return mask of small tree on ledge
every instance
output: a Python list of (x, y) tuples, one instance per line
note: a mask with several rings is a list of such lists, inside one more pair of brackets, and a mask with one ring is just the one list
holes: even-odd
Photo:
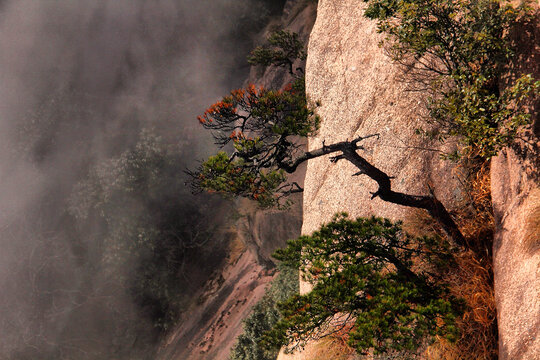
[(303, 44), (299, 39), (298, 34), (284, 30), (280, 30), (271, 34), (267, 40), (267, 44), (255, 48), (248, 57), (248, 63), (252, 65), (257, 65), (270, 66), (270, 65), (286, 67), (291, 75), (295, 75), (293, 68), (294, 63), (296, 59), (305, 60), (307, 56)]

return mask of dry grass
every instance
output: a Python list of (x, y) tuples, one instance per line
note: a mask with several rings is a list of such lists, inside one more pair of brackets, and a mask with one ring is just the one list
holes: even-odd
[(496, 311), (493, 283), (492, 254), (494, 223), (491, 195), (490, 168), (489, 162), (481, 164), (469, 165), (468, 196), (455, 213), (456, 222), (469, 243), (469, 250), (457, 254), (455, 258), (457, 266), (448, 273), (446, 278), (454, 295), (466, 299), (467, 309), (458, 325), (461, 332), (461, 338), (454, 344), (440, 342), (440, 346), (448, 356), (441, 359), (469, 359), (488, 360), (497, 358), (498, 350)]
[(490, 163), (485, 162), (481, 164), (469, 164), (465, 165), (469, 170), (469, 176), (466, 182), (468, 190), (467, 193), (468, 198), (464, 199), (455, 213), (455, 219), (462, 232), (469, 244), (469, 248), (479, 254), (484, 254), (491, 259), (494, 227), (494, 221), (491, 194)]
[(402, 227), (405, 232), (413, 236), (419, 237), (424, 236), (431, 236), (440, 234), (442, 231), (440, 227), (429, 215), (426, 210), (412, 208), (408, 213), (407, 217), (404, 219)]
[[(483, 164), (475, 167), (467, 181), (469, 187), (468, 196), (454, 213), (454, 217), (469, 244), (470, 249), (456, 253), (454, 259), (455, 263), (447, 269), (443, 275), (443, 279), (449, 284), (452, 294), (465, 300), (467, 307), (463, 316), (458, 323), (461, 334), (460, 339), (454, 344), (442, 339), (427, 348), (424, 355), (427, 359), (440, 360), (489, 360), (497, 358), (498, 349), (496, 311), (493, 284), (492, 257), (492, 249), (494, 222), (491, 204), (489, 164)], [(404, 222), (404, 230), (416, 236), (442, 234), (439, 227), (425, 211), (412, 211), (410, 215)]]
[[(445, 270), (442, 279), (447, 282), (453, 295), (465, 300), (467, 307), (463, 316), (457, 324), (462, 335), (456, 343), (451, 343), (441, 338), (434, 344), (428, 347), (424, 354), (426, 359), (439, 360), (487, 360), (496, 359), (498, 350), (496, 313), (493, 284), (492, 261), (489, 255), (480, 256), (471, 250), (467, 250), (454, 255), (454, 263)], [(414, 235), (431, 235), (438, 232), (438, 228), (426, 212), (414, 211), (404, 224), (405, 230), (414, 229)], [(469, 222), (470, 229), (469, 236), (478, 234), (487, 231), (483, 229), (475, 231)]]
[(467, 309), (458, 324), (462, 336), (457, 342), (452, 344), (442, 339), (434, 345), (428, 348), (426, 354), (428, 359), (437, 359), (452, 360), (463, 359), (486, 360), (496, 359), (498, 351), (496, 313), (492, 276), (491, 264), (478, 260), (476, 255), (470, 250), (457, 255), (455, 260), (457, 265), (444, 279), (449, 283), (451, 292), (456, 296), (464, 299), (467, 305)]
[(356, 354), (354, 348), (350, 347), (347, 342), (348, 340), (348, 331), (343, 331), (336, 333), (322, 339), (318, 342), (310, 355), (310, 360), (326, 360), (330, 359), (337, 360), (348, 360)]

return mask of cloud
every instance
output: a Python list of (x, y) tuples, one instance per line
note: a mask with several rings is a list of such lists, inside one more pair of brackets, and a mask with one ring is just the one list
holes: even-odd
[(59, 0), (55, 1), (5, 0), (0, 2), (0, 194), (0, 287), (0, 358), (51, 356), (55, 357), (103, 358), (103, 349), (87, 345), (107, 339), (107, 347), (123, 331), (134, 331), (123, 338), (134, 338), (137, 329), (122, 329), (122, 319), (105, 322), (104, 317), (114, 317), (114, 309), (124, 306), (126, 312), (135, 314), (136, 310), (123, 294), (105, 301), (87, 301), (93, 286), (103, 286), (98, 278), (99, 251), (94, 246), (93, 229), (78, 229), (65, 210), (67, 201), (75, 185), (86, 177), (90, 169), (107, 160), (116, 157), (136, 144), (142, 129), (153, 128), (167, 143), (181, 145), (186, 155), (182, 160), (188, 166), (195, 158), (209, 152), (210, 139), (199, 134), (195, 117), (210, 103), (233, 87), (241, 85), (248, 67), (243, 61), (251, 45), (251, 35), (260, 28), (269, 14), (268, 1), (212, 0)]

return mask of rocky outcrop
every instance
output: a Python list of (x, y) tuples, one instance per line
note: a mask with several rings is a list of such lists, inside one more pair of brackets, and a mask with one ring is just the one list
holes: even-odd
[(209, 283), (199, 298), (198, 302), (185, 312), (180, 321), (180, 326), (166, 338), (158, 354), (157, 359), (169, 360), (174, 359), (190, 360), (227, 359), (230, 349), (241, 329), (242, 321), (249, 313), (251, 308), (261, 298), (264, 293), (266, 285), (272, 278), (272, 274), (257, 262), (256, 256), (253, 252), (245, 251), (240, 254), (238, 258), (231, 258), (229, 264), (218, 272), (213, 281)]
[[(393, 177), (394, 189), (409, 193), (426, 194), (428, 184), (433, 188), (438, 198), (450, 209), (462, 198), (461, 187), (455, 176), (458, 170), (449, 162), (439, 160), (436, 145), (423, 142), (412, 134), (422, 121), (422, 94), (408, 91), (401, 77), (401, 70), (390, 61), (379, 44), (382, 39), (374, 23), (363, 18), (363, 3), (352, 0), (319, 0), (317, 19), (310, 38), (306, 74), (307, 91), (312, 100), (321, 102), (319, 113), (323, 119), (319, 135), (309, 140), (309, 148), (314, 149), (335, 142), (376, 133), (380, 133), (380, 139), (371, 139), (365, 142), (363, 156)], [(513, 149), (507, 149), (492, 162), (492, 194), (497, 226), (494, 247), (495, 286), (500, 338), (500, 355), (502, 359), (540, 359), (540, 209), (538, 131), (540, 123), (537, 119), (528, 141)], [(357, 170), (344, 160), (332, 165), (325, 157), (309, 161), (305, 180), (303, 233), (311, 233), (339, 211), (347, 211), (353, 216), (377, 215), (397, 219), (406, 218), (409, 210), (377, 199), (371, 201), (370, 192), (376, 191), (376, 184), (368, 178), (350, 176)], [(540, 78), (538, 62), (538, 27), (536, 22), (532, 29), (522, 29), (518, 35), (525, 50), (518, 58), (524, 65), (520, 72), (536, 72), (536, 78)], [(320, 344), (310, 342), (304, 351), (291, 355), (280, 354), (279, 359), (312, 359)], [(533, 115), (538, 116), (538, 103), (532, 109)], [(302, 284), (301, 291), (308, 291), (308, 285)]]
[[(376, 24), (363, 17), (363, 4), (353, 0), (320, 1), (317, 19), (310, 38), (306, 74), (307, 93), (310, 98), (321, 103), (318, 112), (322, 119), (321, 129), (317, 135), (309, 140), (309, 149), (315, 149), (323, 145), (372, 134), (380, 134), (379, 139), (371, 138), (362, 143), (365, 149), (360, 151), (370, 162), (394, 178), (393, 189), (412, 194), (428, 194), (430, 186), (439, 199), (449, 208), (461, 197), (461, 187), (457, 178), (457, 169), (450, 163), (439, 158), (440, 145), (423, 140), (414, 134), (416, 128), (420, 127), (422, 122), (422, 95), (408, 90), (401, 69), (391, 61), (379, 45), (383, 37), (376, 32)], [(353, 216), (377, 215), (395, 219), (403, 219), (411, 209), (375, 199), (371, 200), (371, 193), (377, 189), (377, 184), (366, 176), (351, 176), (358, 171), (353, 165), (344, 160), (334, 164), (327, 158), (317, 158), (308, 163), (305, 181), (303, 233), (310, 233), (332, 217), (336, 212), (347, 211)]]
[(523, 163), (513, 150), (508, 149), (492, 162), (492, 194), (497, 227), (494, 242), (494, 265), (495, 289), (499, 334), (499, 359), (540, 359), (540, 190), (537, 179), (529, 179)]
[[(499, 334), (499, 359), (540, 359), (540, 139), (540, 120), (539, 116), (540, 100), (538, 99), (530, 107), (534, 122), (529, 132), (525, 134), (525, 140), (508, 149), (492, 160), (491, 180), (493, 205), (496, 225), (496, 230), (493, 249), (494, 261), (495, 301), (496, 299)], [(536, 20), (527, 26), (517, 29), (515, 39), (518, 45), (518, 61), (512, 74), (532, 73), (536, 79), (540, 79), (540, 13), (537, 13)]]

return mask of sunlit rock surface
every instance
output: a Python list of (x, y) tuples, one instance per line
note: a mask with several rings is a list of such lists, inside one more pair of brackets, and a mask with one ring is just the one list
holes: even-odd
[(537, 180), (526, 179), (526, 169), (512, 150), (507, 149), (505, 153), (498, 156), (492, 163), (492, 193), (497, 224), (497, 228), (494, 244), (495, 299), (496, 297), (499, 334), (499, 359), (540, 359), (540, 191)]
[[(392, 183), (395, 190), (415, 194), (428, 194), (430, 185), (438, 197), (450, 209), (461, 197), (461, 188), (455, 175), (457, 170), (450, 163), (440, 160), (437, 150), (439, 145), (425, 142), (413, 133), (421, 123), (421, 103), (423, 99), (420, 93), (407, 91), (407, 85), (400, 80), (402, 75), (401, 69), (392, 63), (379, 44), (383, 37), (377, 33), (375, 23), (363, 17), (364, 4), (355, 0), (321, 0), (318, 6), (317, 18), (310, 37), (306, 73), (307, 94), (312, 101), (320, 101), (321, 105), (318, 109), (322, 122), (319, 133), (309, 140), (309, 149), (315, 149), (327, 144), (372, 134), (381, 134), (379, 139), (371, 138), (363, 142), (365, 149), (360, 152), (368, 161), (395, 178)], [(410, 209), (384, 202), (379, 199), (371, 200), (371, 194), (377, 187), (373, 181), (363, 176), (351, 176), (358, 171), (354, 166), (343, 160), (335, 164), (326, 157), (312, 160), (308, 163), (305, 181), (303, 226), (301, 232), (308, 234), (319, 228), (322, 223), (330, 221), (335, 212), (347, 211), (352, 217), (374, 215), (397, 219), (405, 219)], [(310, 342), (304, 351), (290, 355), (280, 354), (279, 360), (299, 360), (316, 358), (325, 345)], [(301, 283), (301, 291), (306, 292), (309, 288), (306, 283)]]

